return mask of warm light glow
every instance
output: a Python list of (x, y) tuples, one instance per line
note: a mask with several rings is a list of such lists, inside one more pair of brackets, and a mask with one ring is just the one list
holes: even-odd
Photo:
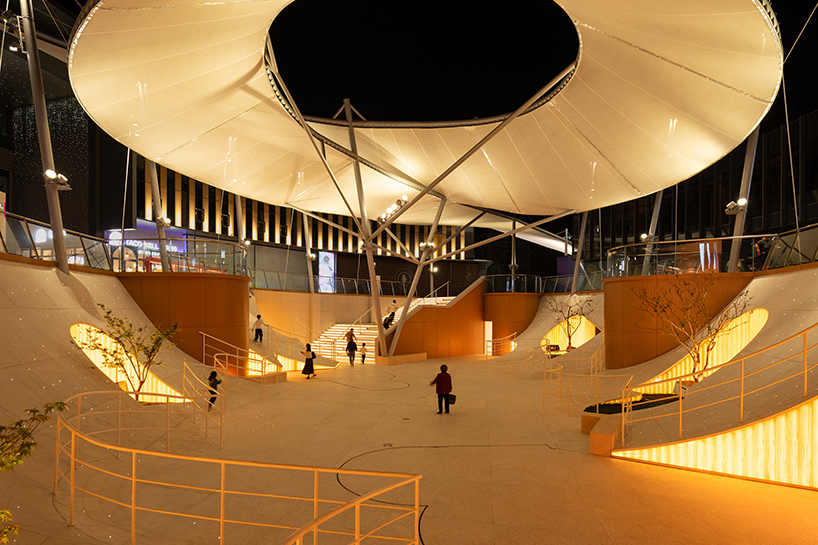
[[(712, 352), (708, 369), (728, 362), (746, 346), (758, 333), (765, 324), (768, 318), (768, 310), (761, 308), (757, 308), (744, 313), (740, 316), (729, 322), (726, 326), (716, 337), (716, 344)], [(657, 382), (693, 373), (693, 361), (690, 355), (686, 355), (668, 370), (645, 383)], [(672, 382), (665, 382), (652, 386), (639, 385), (635, 390), (645, 394), (672, 394), (676, 383)], [(702, 379), (716, 371), (709, 371), (701, 374)], [(704, 346), (701, 358), (704, 362)]]
[[(101, 351), (81, 348), (90, 341), (96, 340), (109, 346), (114, 346), (115, 342), (108, 334), (97, 328), (88, 324), (78, 323), (71, 326), (70, 333), (76, 344), (105, 375), (125, 391), (133, 391), (124, 373), (121, 369), (103, 365), (104, 358)], [(147, 395), (143, 392), (180, 396), (183, 395), (169, 386), (150, 372), (148, 377), (143, 386), (139, 401), (143, 403), (183, 403), (190, 400), (179, 398), (169, 398)], [(130, 367), (126, 365), (126, 369), (133, 380), (133, 365), (137, 364), (129, 357)]]
[(815, 435), (818, 424), (818, 399), (812, 399), (780, 414), (717, 435), (653, 447), (628, 450), (614, 450), (611, 456), (678, 467), (814, 488), (818, 488), (818, 473), (815, 462), (818, 458), (818, 442)]
[[(573, 348), (577, 348), (593, 338), (597, 333), (597, 328), (592, 322), (583, 316), (574, 316), (570, 318), (570, 326), (572, 331), (571, 342)], [(568, 337), (566, 331), (566, 321), (563, 320), (548, 332), (543, 338), (540, 344), (544, 351), (547, 344), (559, 346), (561, 350), (566, 350), (568, 346)]]

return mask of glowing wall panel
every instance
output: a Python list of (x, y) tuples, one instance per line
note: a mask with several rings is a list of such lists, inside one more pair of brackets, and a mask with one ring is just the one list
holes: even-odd
[(818, 427), (818, 399), (811, 399), (778, 415), (723, 433), (699, 439), (646, 448), (613, 450), (612, 456), (619, 458), (644, 461), (658, 464), (813, 488), (818, 488), (818, 437), (815, 432)]
[[(758, 308), (744, 313), (728, 323), (724, 329), (716, 336), (716, 344), (712, 351), (708, 368), (714, 367), (727, 363), (741, 351), (759, 332), (766, 323), (769, 314), (766, 309)], [(687, 375), (693, 372), (693, 358), (687, 355), (668, 370), (647, 382), (657, 382)], [(653, 386), (640, 386), (634, 390), (646, 394), (671, 394), (675, 385), (672, 381)], [(700, 380), (710, 375), (716, 371), (708, 371), (701, 374)], [(704, 346), (702, 347), (700, 359), (705, 362)]]
[(564, 350), (568, 348), (568, 338), (566, 325), (570, 325), (572, 331), (571, 342), (573, 348), (578, 348), (594, 337), (597, 333), (597, 329), (595, 325), (583, 316), (574, 316), (569, 319), (561, 322), (547, 333), (541, 341), (541, 346), (544, 348), (546, 344), (557, 345)]
[[(141, 364), (128, 357), (128, 364), (124, 365), (125, 370), (104, 365), (104, 357), (102, 351), (83, 348), (94, 336), (100, 343), (111, 347), (115, 347), (115, 342), (106, 332), (88, 324), (78, 323), (71, 326), (70, 333), (75, 342), (95, 365), (114, 383), (125, 391), (133, 391), (125, 374), (129, 375), (132, 381), (136, 381), (135, 374), (133, 367)], [(171, 387), (150, 372), (142, 388), (142, 392), (181, 396), (182, 394)], [(171, 403), (184, 403), (186, 399), (168, 399), (164, 397), (152, 396), (140, 392), (139, 401), (143, 403), (164, 403), (166, 400)]]

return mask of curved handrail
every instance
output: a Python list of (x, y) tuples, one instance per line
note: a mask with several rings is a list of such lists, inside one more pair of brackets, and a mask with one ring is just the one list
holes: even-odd
[[(137, 539), (137, 512), (150, 512), (188, 519), (219, 522), (219, 542), (225, 542), (225, 525), (274, 528), (296, 530), (285, 543), (301, 543), (300, 537), (310, 532), (328, 532), (354, 537), (356, 544), (364, 536), (384, 538), (405, 543), (418, 544), (419, 498), (419, 481), (423, 476), (402, 473), (303, 466), (218, 458), (148, 450), (108, 443), (95, 436), (120, 429), (89, 431), (86, 427), (98, 421), (95, 417), (111, 413), (99, 409), (99, 403), (86, 412), (82, 412), (82, 400), (95, 395), (129, 395), (124, 392), (83, 392), (68, 399), (66, 403), (77, 405), (76, 416), (59, 413), (56, 419), (56, 461), (53, 493), (58, 494), (60, 482), (69, 483), (69, 525), (74, 526), (75, 492), (79, 490), (107, 502), (124, 507), (130, 512), (130, 527), (132, 544)], [(270, 523), (268, 518), (253, 520), (232, 520), (226, 517), (225, 502), (236, 497), (260, 499), (272, 498), (279, 502), (308, 503), (313, 504), (313, 519), (299, 528)], [(139, 487), (158, 485), (167, 490), (198, 491), (218, 496), (218, 509), (208, 516), (207, 511), (183, 512), (181, 506), (173, 511), (135, 502)], [(276, 470), (292, 471), (305, 476), (303, 489), (312, 489), (311, 495), (289, 489), (286, 494), (249, 491), (242, 479), (246, 476), (243, 472), (227, 471), (231, 467), (255, 468), (261, 471)], [(319, 496), (319, 475), (336, 475), (342, 474), (397, 481), (347, 502)], [(172, 475), (179, 475), (179, 463), (193, 462), (197, 474), (218, 474), (220, 478), (218, 487), (179, 483), (178, 479), (163, 477), (169, 470)], [(369, 501), (383, 494), (404, 486), (414, 486), (414, 506), (399, 505)], [(406, 538), (376, 534), (382, 527), (414, 514), (413, 535)], [(361, 509), (363, 505), (371, 513), (374, 508), (390, 514), (388, 522), (362, 533)], [(321, 530), (320, 525), (354, 508), (354, 521), (343, 520), (340, 524), (354, 525), (354, 530)], [(112, 497), (114, 488), (109, 485), (108, 478), (129, 484), (128, 501), (122, 501)], [(146, 457), (173, 461), (172, 471), (158, 463), (143, 463)], [(100, 452), (90, 447), (99, 447), (103, 452), (115, 455), (110, 461), (100, 464)], [(318, 510), (320, 505), (336, 505), (330, 512), (318, 517)], [(88, 482), (77, 482), (87, 472), (93, 473)], [(209, 464), (215, 471), (202, 471), (203, 464)], [(149, 502), (152, 494), (139, 496)], [(92, 451), (93, 455), (82, 457), (85, 451)], [(63, 441), (66, 431), (70, 437)]]
[[(622, 412), (623, 446), (625, 441), (625, 434), (630, 424), (641, 421), (652, 420), (657, 418), (679, 416), (679, 438), (682, 439), (683, 421), (684, 414), (739, 399), (739, 421), (744, 422), (744, 401), (747, 396), (794, 378), (803, 376), (803, 397), (808, 397), (808, 372), (817, 367), (818, 363), (808, 366), (807, 354), (818, 346), (818, 342), (807, 346), (807, 334), (818, 327), (817, 323), (796, 334), (743, 357), (703, 370), (656, 381), (649, 381), (622, 389), (622, 399), (632, 399), (633, 393), (639, 389), (664, 384), (677, 384), (679, 394), (679, 411), (638, 419), (628, 416), (639, 402), (630, 401), (631, 410)], [(745, 391), (745, 380), (800, 356), (803, 357), (803, 370), (754, 388), (750, 391)], [(801, 349), (788, 356), (749, 372), (745, 368), (745, 361), (800, 338), (803, 340)], [(722, 386), (736, 382), (740, 383), (739, 395), (720, 397), (715, 401), (684, 410), (682, 400)], [(716, 382), (714, 377), (725, 376), (724, 372), (717, 375), (715, 372), (736, 365), (740, 366), (739, 377)], [(707, 383), (698, 383), (699, 378), (707, 372)], [(696, 383), (696, 389), (687, 391), (687, 384)]]

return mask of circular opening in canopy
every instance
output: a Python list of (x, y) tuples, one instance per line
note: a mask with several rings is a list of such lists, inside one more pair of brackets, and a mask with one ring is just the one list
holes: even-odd
[(363, 116), (372, 121), (451, 121), (490, 117), (512, 112), (577, 58), (579, 44), (577, 32), (570, 18), (556, 3), (546, 0), (508, 0), (502, 3), (466, 3), (436, 0), (422, 0), (409, 2), (306, 0), (295, 0), (274, 19), (270, 34), (280, 73), (302, 113), (308, 116), (332, 118), (347, 97)]

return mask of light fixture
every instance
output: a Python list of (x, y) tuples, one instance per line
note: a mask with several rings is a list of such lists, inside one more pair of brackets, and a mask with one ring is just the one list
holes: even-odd
[(0, 18), (4, 24), (8, 24), (10, 22), (14, 20), (16, 20), (16, 14), (11, 10), (6, 10), (0, 14)]
[(640, 236), (641, 240), (645, 241), (648, 237), (648, 234), (646, 233), (642, 233)]
[(251, 245), (251, 241), (249, 239), (245, 239), (244, 241), (244, 245), (249, 247)]
[(438, 269), (435, 265), (433, 268), (432, 266), (432, 271), (433, 273), (438, 271)]
[(9, 46), (9, 50), (15, 52), (20, 51), (21, 47), (19, 42), (15, 41), (16, 42), (11, 42)]
[(736, 215), (741, 212), (746, 210), (747, 202), (747, 198), (740, 198), (738, 202), (732, 201), (726, 205), (725, 212), (728, 215)]
[(57, 178), (57, 174), (54, 170), (50, 169), (47, 169), (44, 174), (49, 179), (53, 180)]

